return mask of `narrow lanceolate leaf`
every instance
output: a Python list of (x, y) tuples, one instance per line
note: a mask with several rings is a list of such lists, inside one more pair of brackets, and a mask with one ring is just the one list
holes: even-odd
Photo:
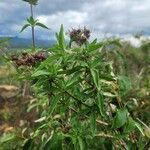
[(66, 45), (65, 44), (64, 31), (63, 25), (62, 24), (60, 29), (59, 36), (57, 33), (58, 43), (59, 45), (62, 50), (65, 50)]
[(121, 109), (119, 110), (118, 110), (116, 115), (113, 121), (112, 128), (119, 128), (123, 126), (127, 121), (127, 119), (128, 115), (127, 117), (128, 113), (127, 109)]
[(39, 22), (37, 22), (36, 25), (37, 26), (47, 29), (49, 29), (47, 26)]
[(95, 85), (98, 90), (99, 91), (100, 91), (99, 80), (99, 74), (97, 70), (91, 69), (90, 69), (93, 80)]
[(20, 32), (23, 32), (26, 28), (30, 26), (30, 24), (25, 24), (22, 28)]
[(101, 93), (99, 92), (98, 91), (97, 98), (96, 104), (97, 102), (97, 104), (101, 115), (104, 116), (104, 99)]
[(90, 122), (92, 135), (94, 136), (96, 131), (96, 116), (95, 112), (92, 112), (91, 116), (90, 117)]
[(43, 70), (39, 70), (37, 71), (34, 73), (33, 73), (32, 77), (36, 77), (41, 76), (50, 75), (50, 72)]
[(16, 137), (16, 135), (11, 133), (2, 135), (1, 134), (0, 143), (5, 143), (15, 139)]
[(143, 136), (145, 136), (143, 129), (139, 123), (137, 121), (135, 124), (136, 128), (140, 131)]
[(79, 81), (78, 76), (74, 76), (69, 80), (68, 80), (66, 84), (66, 88), (69, 89), (73, 86), (74, 86), (79, 83)]
[(55, 109), (59, 101), (59, 96), (54, 96), (56, 97), (52, 97), (50, 101), (49, 114), (51, 115)]
[(80, 149), (81, 150), (85, 150), (85, 147), (83, 139), (80, 137), (78, 137), (78, 141)]
[(28, 23), (32, 25), (32, 26), (36, 24), (38, 20), (36, 19), (35, 21), (34, 19), (31, 15), (29, 18), (27, 18)]

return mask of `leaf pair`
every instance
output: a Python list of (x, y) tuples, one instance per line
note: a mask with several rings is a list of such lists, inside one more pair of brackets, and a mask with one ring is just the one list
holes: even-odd
[(25, 24), (22, 28), (20, 32), (23, 32), (26, 28), (31, 27), (39, 26), (40, 27), (47, 29), (49, 29), (47, 26), (39, 22), (37, 18), (36, 21), (31, 15), (28, 19), (27, 17), (27, 24)]

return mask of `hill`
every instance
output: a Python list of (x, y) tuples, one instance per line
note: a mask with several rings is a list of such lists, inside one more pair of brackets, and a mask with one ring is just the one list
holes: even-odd
[[(11, 39), (8, 40), (9, 46), (9, 47), (14, 48), (27, 48), (31, 47), (32, 43), (32, 39), (23, 38), (17, 37), (7, 37)], [(46, 48), (52, 45), (55, 41), (53, 40), (45, 40), (37, 39), (35, 40), (36, 42), (36, 46), (39, 47)], [(1, 39), (3, 38), (2, 36)]]

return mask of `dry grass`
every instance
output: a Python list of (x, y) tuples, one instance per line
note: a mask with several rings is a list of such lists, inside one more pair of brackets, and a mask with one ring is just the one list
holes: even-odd
[(15, 74), (16, 72), (13, 66), (5, 65), (7, 66), (0, 66), (0, 77), (3, 78), (1, 77), (6, 77), (10, 75), (11, 74)]

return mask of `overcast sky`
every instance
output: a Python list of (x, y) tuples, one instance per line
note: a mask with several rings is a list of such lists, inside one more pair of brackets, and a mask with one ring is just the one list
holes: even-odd
[[(80, 27), (87, 26), (92, 32), (94, 37), (97, 37), (111, 35), (119, 35), (121, 36), (134, 34), (141, 31), (146, 35), (150, 35), (150, 0), (39, 0), (39, 4), (34, 9), (35, 13), (35, 17), (39, 19), (43, 23), (47, 25), (52, 30), (45, 30), (37, 28), (36, 33), (37, 38), (47, 39), (53, 38), (56, 31), (58, 31), (60, 24), (64, 24), (66, 31), (73, 27), (78, 28), (76, 27)], [(23, 33), (19, 33), (19, 32), (27, 17), (30, 16), (30, 12), (29, 5), (21, 0), (0, 0), (0, 36), (15, 36), (26, 37), (26, 38), (30, 37), (30, 29)]]

